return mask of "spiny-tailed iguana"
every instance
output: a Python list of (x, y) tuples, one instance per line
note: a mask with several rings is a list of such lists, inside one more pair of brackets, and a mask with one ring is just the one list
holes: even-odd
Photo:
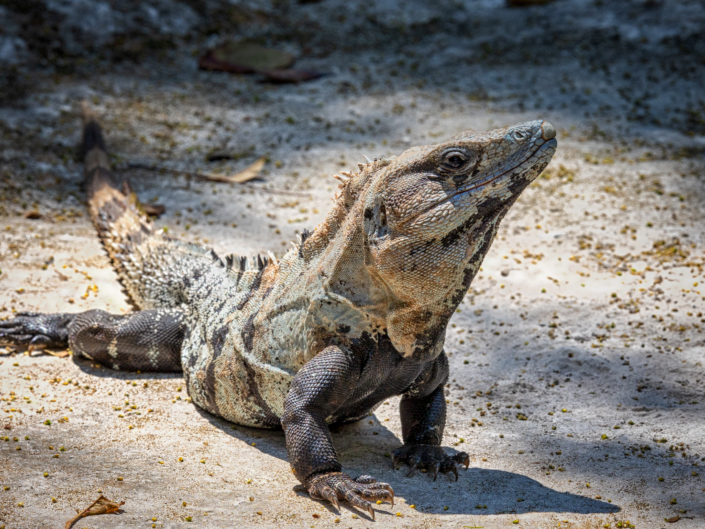
[(26, 313), (0, 323), (0, 344), (35, 348), (68, 346), (76, 354), (119, 370), (183, 371), (191, 400), (208, 412), (240, 425), (284, 429), (290, 465), (311, 496), (337, 505), (341, 499), (374, 515), (370, 500), (393, 501), (393, 488), (366, 475), (354, 479), (341, 472), (328, 425), (363, 418), (388, 397), (399, 394), (403, 445), (393, 453), (394, 462), (437, 473), (457, 472), (456, 464), (469, 465), (468, 454), (447, 455), (441, 447), (446, 411), (444, 386), (448, 378), (448, 363), (443, 347), (447, 323), (465, 295), (507, 210), (547, 165), (556, 149), (555, 128), (546, 121), (534, 121), (488, 132), (466, 132), (442, 144), (412, 148), (395, 157), (362, 165), (355, 174), (345, 173), (332, 210), (315, 230), (303, 234), (295, 247), (278, 260), (270, 257), (222, 259), (202, 246), (182, 243), (154, 230), (129, 197), (128, 183), (110, 170), (101, 130), (90, 113), (84, 118), (83, 147), (89, 210), (94, 224), (128, 294), (141, 311), (119, 316), (99, 310), (54, 314)]

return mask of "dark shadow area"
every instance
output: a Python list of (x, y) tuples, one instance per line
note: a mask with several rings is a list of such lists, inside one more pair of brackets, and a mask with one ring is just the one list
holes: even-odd
[[(613, 513), (621, 511), (618, 506), (602, 501), (571, 493), (557, 491), (543, 485), (535, 480), (519, 474), (495, 469), (471, 468), (461, 473), (458, 485), (464, 492), (459, 502), (455, 497), (444, 497), (442, 501), (447, 502), (448, 510), (444, 505), (428, 506), (424, 511), (438, 514), (449, 513), (476, 514), (474, 515), (514, 513), (519, 514), (533, 512), (554, 512), (587, 514), (592, 513)], [(398, 487), (399, 493), (411, 494), (414, 490), (404, 491), (405, 482)]]
[[(389, 453), (401, 444), (395, 434), (378, 421), (377, 416), (370, 416), (352, 424), (334, 426), (331, 430), (344, 472), (353, 476), (369, 474), (377, 479), (391, 484), (397, 496), (408, 498), (418, 497), (436, 488), (437, 484), (450, 483), (450, 487), (437, 493), (438, 503), (418, 506), (419, 511), (440, 514), (491, 514), (540, 512), (593, 513), (614, 513), (620, 510), (618, 506), (584, 496), (554, 490), (526, 476), (501, 470), (474, 468), (460, 470), (458, 482), (454, 482), (450, 476), (439, 475), (436, 484), (423, 472), (408, 477), (408, 468), (392, 469)], [(198, 409), (199, 414), (211, 424), (236, 439), (247, 444), (256, 443), (256, 448), (266, 454), (283, 460), (287, 459), (283, 432), (279, 430), (264, 430), (234, 425)], [(393, 515), (384, 504), (377, 511), (377, 516)], [(305, 498), (309, 495), (299, 486), (295, 486), (297, 493)], [(319, 502), (332, 512), (336, 512), (334, 508), (325, 502)], [(353, 508), (341, 502), (341, 507), (356, 512)], [(446, 447), (448, 454), (457, 453), (455, 449)]]
[(148, 372), (139, 373), (127, 371), (119, 371), (98, 365), (84, 358), (73, 356), (72, 358), (73, 362), (80, 370), (89, 375), (104, 378), (114, 378), (120, 380), (138, 380), (142, 381), (157, 380), (167, 380), (171, 379), (182, 378), (182, 373), (176, 373)]
[[(642, 326), (639, 334), (629, 329), (635, 344), (626, 347), (619, 339), (624, 330), (614, 330), (614, 339), (605, 339), (602, 347), (593, 347), (595, 323), (591, 308), (567, 307), (557, 301), (550, 305), (534, 304), (515, 308), (499, 307), (483, 300), (473, 306), (482, 313), (473, 324), (465, 323), (473, 332), (473, 345), (465, 347), (469, 354), (451, 359), (451, 391), (448, 399), (464, 403), (462, 409), (454, 408), (456, 417), (477, 416), (478, 409), (488, 410), (482, 420), (490, 425), (489, 432), (480, 429), (478, 443), (493, 443), (493, 450), (518, 454), (517, 458), (541, 464), (541, 473), (552, 474), (562, 471), (585, 479), (606, 482), (614, 478), (628, 483), (640, 483), (642, 500), (655, 504), (668, 502), (669, 478), (674, 484), (696, 478), (698, 487), (702, 455), (686, 428), (698, 428), (702, 418), (703, 387), (693, 382), (703, 377), (701, 362), (683, 360), (684, 355), (666, 344), (655, 346), (650, 338), (664, 331), (650, 313), (659, 309), (647, 306), (632, 318)], [(570, 323), (571, 337), (548, 336), (549, 326), (541, 330), (535, 323), (550, 321), (559, 331), (564, 320)], [(605, 309), (601, 315), (607, 322), (618, 321), (627, 327), (617, 309)], [(703, 503), (691, 502), (688, 507), (688, 515), (705, 515)], [(498, 433), (517, 430), (511, 423), (522, 425), (523, 434), (497, 438)], [(545, 318), (548, 310), (561, 318)], [(652, 478), (648, 472), (655, 472), (662, 477)], [(501, 333), (488, 331), (503, 328)]]
[[(561, 1), (524, 9), (509, 8), (504, 1), (457, 4), (441, 3), (431, 9), (417, 9), (414, 1), (391, 13), (378, 6), (361, 12), (335, 1), (261, 3), (258, 7), (233, 5), (211, 0), (159, 0), (149, 9), (142, 3), (131, 0), (117, 4), (97, 2), (88, 9), (51, 0), (5, 1), (0, 8), (8, 41), (0, 85), (5, 98), (0, 109), (0, 137), (11, 147), (0, 152), (0, 159), (9, 166), (25, 165), (27, 160), (48, 162), (75, 176), (53, 183), (49, 191), (62, 197), (74, 194), (82, 202), (80, 166), (71, 164), (80, 127), (69, 109), (52, 116), (35, 107), (34, 96), (69, 89), (78, 100), (87, 96), (106, 106), (105, 126), (109, 149), (124, 162), (149, 161), (172, 167), (209, 171), (214, 166), (182, 135), (169, 136), (188, 124), (158, 110), (162, 101), (179, 98), (182, 113), (201, 117), (190, 123), (190, 130), (209, 135), (209, 148), (272, 156), (284, 165), (312, 147), (346, 150), (364, 134), (369, 156), (398, 153), (409, 145), (395, 116), (420, 116), (412, 135), (431, 130), (442, 138), (460, 132), (457, 127), (446, 130), (422, 111), (389, 100), (386, 107), (360, 105), (353, 115), (347, 103), (370, 96), (401, 98), (411, 93), (420, 101), (466, 98), (468, 122), (478, 104), (489, 110), (532, 113), (534, 117), (548, 117), (560, 127), (583, 121), (592, 125), (591, 139), (610, 139), (616, 144), (648, 141), (637, 127), (611, 125), (615, 120), (648, 126), (657, 135), (691, 136), (705, 132), (705, 103), (699, 93), (705, 82), (705, 18), (692, 10), (697, 4), (664, 1), (588, 2)], [(249, 77), (197, 70), (197, 58), (208, 45), (235, 36), (277, 48), (295, 48), (299, 63), (332, 72), (330, 76), (296, 86), (262, 85)], [(205, 182), (180, 190), (180, 178), (142, 172), (131, 182), (140, 195), (163, 194), (166, 204), (178, 204), (186, 194), (208, 193)], [(29, 202), (45, 199), (22, 184), (11, 188)], [(238, 203), (234, 207), (267, 226), (266, 212), (257, 208), (246, 211)], [(289, 97), (306, 103), (290, 109), (275, 105)], [(122, 119), (141, 106), (146, 110), (137, 122)], [(662, 156), (669, 147), (651, 145), (654, 157)], [(694, 158), (702, 154), (702, 147), (694, 144), (687, 155)], [(232, 109), (247, 109), (247, 116), (227, 117)], [(173, 208), (168, 207), (164, 221), (173, 227)], [(218, 198), (212, 197), (208, 209), (220, 209)], [(351, 169), (358, 160), (346, 160), (340, 168)], [(307, 87), (318, 87), (323, 94), (306, 92)], [(264, 232), (252, 234), (258, 240), (266, 237)], [(155, 135), (165, 141), (147, 143)]]

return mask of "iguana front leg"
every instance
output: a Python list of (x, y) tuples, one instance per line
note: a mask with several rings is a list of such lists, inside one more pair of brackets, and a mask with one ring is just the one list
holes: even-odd
[(366, 510), (374, 520), (374, 511), (369, 500), (388, 500), (393, 504), (394, 492), (389, 484), (378, 482), (370, 476), (361, 476), (355, 479), (342, 472), (337, 457), (326, 420), (349, 399), (358, 383), (361, 371), (360, 362), (348, 351), (336, 346), (330, 346), (310, 360), (295, 376), (285, 402), (284, 412), (281, 421), (285, 433), (288, 457), (296, 476), (304, 485), (312, 498), (326, 500), (338, 507), (339, 500), (344, 500), (356, 507)]
[(442, 382), (436, 389), (426, 396), (403, 396), (400, 405), (403, 445), (394, 452), (393, 457), (394, 467), (400, 462), (406, 463), (411, 469), (409, 475), (413, 474), (418, 468), (432, 473), (435, 481), (439, 472), (444, 473), (453, 472), (457, 481), (458, 476), (456, 464), (464, 464), (467, 469), (469, 465), (469, 457), (467, 453), (461, 452), (449, 457), (440, 446), (445, 425), (446, 405)]

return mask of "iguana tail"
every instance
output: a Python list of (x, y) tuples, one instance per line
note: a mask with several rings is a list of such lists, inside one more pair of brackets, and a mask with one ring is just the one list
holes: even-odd
[(82, 107), (83, 121), (83, 135), (81, 149), (84, 159), (85, 180), (89, 213), (104, 246), (128, 294), (138, 308), (150, 308), (161, 304), (150, 302), (141, 286), (144, 258), (155, 251), (155, 247), (167, 243), (161, 236), (156, 235), (148, 218), (138, 210), (135, 195), (130, 190), (128, 180), (115, 174), (111, 170), (101, 128), (95, 116), (84, 103)]
[[(214, 289), (225, 289), (225, 277), (230, 271), (234, 259), (227, 259), (227, 267), (213, 251), (195, 244), (180, 242), (167, 236), (159, 230), (155, 230), (147, 217), (139, 211), (135, 194), (130, 190), (128, 181), (111, 171), (100, 125), (94, 115), (84, 106), (83, 110), (84, 128), (81, 148), (84, 156), (86, 187), (90, 216), (125, 289), (138, 309), (173, 308), (191, 304), (198, 300), (207, 298)], [(234, 277), (240, 278), (234, 271)]]

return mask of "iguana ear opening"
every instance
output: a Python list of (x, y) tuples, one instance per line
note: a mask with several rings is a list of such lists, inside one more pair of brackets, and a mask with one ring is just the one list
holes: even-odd
[(373, 243), (375, 240), (383, 238), (389, 233), (386, 207), (382, 199), (378, 198), (377, 200), (368, 202), (365, 206), (364, 213), (364, 230), (368, 240)]

